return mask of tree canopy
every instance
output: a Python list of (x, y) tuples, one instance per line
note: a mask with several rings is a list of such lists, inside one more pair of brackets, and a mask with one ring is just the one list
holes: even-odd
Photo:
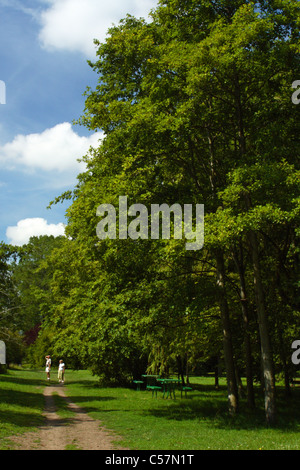
[[(239, 375), (246, 373), (248, 404), (254, 406), (253, 379), (261, 380), (265, 391), (265, 409), (267, 421), (272, 424), (276, 419), (275, 373), (284, 373), (288, 391), (292, 365), (290, 361), (290, 347), (298, 332), (299, 320), (299, 134), (299, 108), (292, 103), (292, 83), (300, 74), (299, 48), (300, 6), (296, 0), (231, 1), (227, 0), (161, 0), (149, 23), (129, 15), (110, 30), (105, 43), (97, 42), (97, 59), (89, 64), (100, 78), (94, 90), (87, 88), (84, 112), (77, 122), (91, 130), (104, 132), (104, 139), (84, 157), (87, 169), (79, 176), (75, 190), (56, 199), (73, 198), (67, 213), (66, 237), (52, 248), (38, 266), (38, 274), (47, 273), (46, 287), (35, 283), (43, 329), (51, 332), (51, 343), (54, 353), (61, 354), (105, 377), (119, 382), (147, 370), (166, 374), (170, 368), (196, 370), (206, 365), (214, 369), (223, 364), (227, 377), (229, 410), (234, 413), (239, 409)], [(202, 250), (187, 251), (183, 240), (107, 239), (99, 240), (96, 233), (98, 205), (106, 203), (118, 207), (118, 196), (128, 196), (128, 204), (140, 203), (148, 207), (152, 204), (205, 204), (205, 241)]]

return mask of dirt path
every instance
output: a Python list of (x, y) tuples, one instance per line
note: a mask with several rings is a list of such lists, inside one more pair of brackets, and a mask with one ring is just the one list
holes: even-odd
[[(58, 385), (46, 386), (44, 391), (45, 401), (45, 409), (43, 414), (45, 418), (45, 424), (39, 428), (37, 432), (30, 432), (23, 435), (9, 438), (15, 445), (16, 450), (64, 450), (68, 449), (87, 450), (111, 450), (122, 449), (113, 443), (118, 439), (102, 427), (100, 422), (90, 417), (82, 409), (72, 402), (65, 394), (63, 386)], [(63, 419), (57, 415), (53, 395), (54, 393), (58, 394), (66, 400), (68, 406), (76, 415), (71, 418)]]

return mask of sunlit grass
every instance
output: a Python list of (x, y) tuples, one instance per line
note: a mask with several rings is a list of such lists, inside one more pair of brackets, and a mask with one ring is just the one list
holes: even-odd
[(151, 392), (145, 391), (138, 392), (133, 389), (121, 388), (98, 388), (97, 379), (90, 376), (88, 372), (75, 372), (69, 375), (68, 392), (74, 401), (87, 410), (95, 418), (100, 420), (108, 427), (123, 437), (123, 445), (132, 449), (154, 450), (219, 449), (300, 449), (299, 433), (300, 427), (300, 414), (298, 408), (300, 398), (297, 390), (293, 399), (288, 402), (280, 392), (278, 397), (279, 413), (279, 421), (277, 427), (270, 429), (265, 423), (262, 397), (257, 397), (258, 409), (253, 412), (247, 410), (245, 403), (241, 403), (241, 412), (235, 417), (228, 416), (227, 406), (225, 380), (220, 381), (220, 390), (214, 390), (213, 378), (191, 378), (193, 390), (187, 399), (179, 397), (181, 392), (177, 392), (176, 400), (157, 398), (152, 398)]
[(45, 384), (44, 377), (41, 373), (35, 371), (21, 370), (13, 370), (4, 375), (0, 375), (0, 449), (8, 447), (6, 438), (15, 434), (27, 432), (34, 430), (43, 423), (42, 413), (44, 408), (44, 399), (42, 391)]
[[(300, 390), (296, 388), (290, 401), (285, 398), (283, 390), (277, 389), (278, 423), (275, 428), (269, 428), (265, 423), (262, 392), (257, 387), (256, 394), (257, 409), (253, 411), (247, 410), (244, 400), (240, 405), (240, 413), (235, 417), (229, 416), (227, 410), (226, 388), (224, 378), (220, 382), (220, 389), (215, 391), (213, 378), (205, 377), (191, 378), (193, 391), (188, 393), (188, 398), (180, 398), (180, 392), (176, 392), (176, 399), (163, 399), (161, 393), (154, 399), (149, 391), (137, 391), (133, 388), (100, 388), (97, 379), (87, 371), (67, 371), (64, 389), (71, 400), (85, 410), (94, 418), (99, 420), (104, 426), (123, 440), (117, 444), (133, 450), (182, 450), (215, 449), (300, 449), (300, 443)], [(42, 413), (44, 406), (43, 390), (45, 386), (44, 374), (39, 371), (16, 370), (0, 376), (0, 449), (10, 448), (8, 438), (13, 435), (36, 429), (43, 421)], [(60, 417), (72, 418), (73, 413), (67, 407), (64, 399), (55, 394), (54, 398)], [(74, 448), (80, 447), (79, 443), (74, 443)]]

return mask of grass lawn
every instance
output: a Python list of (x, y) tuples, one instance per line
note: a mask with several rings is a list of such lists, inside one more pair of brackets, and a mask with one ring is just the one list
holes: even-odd
[[(176, 399), (162, 399), (159, 392), (157, 398), (152, 398), (151, 392), (122, 388), (103, 388), (98, 386), (97, 379), (87, 371), (71, 371), (67, 370), (65, 390), (72, 400), (122, 438), (121, 444), (133, 450), (149, 450), (254, 449), (271, 450), (300, 449), (300, 389), (293, 390), (293, 397), (288, 402), (284, 397), (283, 391), (278, 388), (278, 425), (274, 428), (269, 428), (265, 425), (262, 398), (258, 396), (257, 400), (258, 408), (255, 412), (248, 412), (242, 401), (240, 414), (234, 418), (228, 417), (225, 381), (221, 381), (220, 391), (214, 389), (212, 377), (191, 378), (193, 391), (189, 393), (188, 398), (180, 398), (180, 391), (176, 395)], [(12, 370), (0, 377), (0, 449), (7, 448), (7, 436), (36, 428), (42, 421), (41, 414), (44, 404), (42, 393), (45, 384), (44, 373), (40, 371)], [(61, 400), (57, 399), (57, 405), (60, 406)]]
[(215, 450), (240, 449), (263, 450), (300, 449), (300, 395), (299, 390), (294, 390), (293, 398), (288, 402), (284, 399), (282, 391), (278, 391), (278, 398), (279, 418), (277, 428), (271, 429), (266, 426), (263, 408), (263, 399), (259, 400), (261, 408), (253, 412), (247, 411), (245, 406), (241, 403), (241, 413), (232, 419), (227, 412), (227, 400), (225, 380), (221, 380), (219, 392), (214, 389), (214, 378), (191, 378), (191, 383), (194, 390), (190, 392), (187, 399), (179, 397), (181, 392), (177, 392), (176, 400), (164, 399), (158, 393), (158, 398), (152, 398), (152, 393), (147, 391), (137, 391), (124, 388), (98, 388), (97, 380), (85, 371), (68, 373), (68, 394), (72, 400), (87, 410), (93, 417), (102, 421), (107, 427), (123, 437), (122, 444), (131, 449), (144, 450), (193, 450), (210, 449)]
[(12, 370), (6, 374), (0, 375), (0, 450), (8, 449), (6, 438), (16, 434), (34, 430), (43, 423), (43, 419), (41, 415), (44, 407), (44, 398), (42, 393), (45, 383), (41, 374), (34, 371), (24, 370)]

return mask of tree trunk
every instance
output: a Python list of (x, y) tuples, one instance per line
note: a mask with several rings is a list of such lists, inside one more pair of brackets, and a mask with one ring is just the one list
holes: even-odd
[(261, 277), (259, 262), (258, 244), (257, 237), (254, 231), (250, 231), (249, 236), (251, 248), (254, 274), (254, 283), (256, 298), (257, 311), (259, 327), (261, 347), (261, 353), (264, 385), (265, 403), (265, 411), (267, 423), (271, 425), (275, 423), (276, 419), (275, 388), (275, 382), (273, 368), (272, 354), (271, 350), (268, 325), (267, 316), (265, 308), (265, 304), (263, 288)]
[(182, 359), (182, 357), (178, 355), (179, 356), (176, 356), (178, 372), (178, 380), (180, 376), (182, 385), (185, 385), (184, 372), (184, 367)]
[[(265, 407), (266, 419), (269, 424), (273, 424), (276, 418), (275, 405), (275, 383), (272, 362), (272, 358), (267, 320), (262, 282), (261, 278), (259, 262), (258, 245), (256, 234), (252, 229), (249, 234), (252, 256), (254, 275), (254, 285), (255, 289), (258, 319), (261, 344), (261, 350), (263, 370), (265, 395)], [(243, 109), (241, 97), (241, 92), (238, 73), (234, 66), (234, 79), (235, 101), (239, 146), (241, 161), (246, 156), (246, 139), (244, 129)], [(250, 195), (246, 192), (245, 197), (246, 208), (249, 210), (251, 207)]]
[(185, 373), (186, 381), (186, 385), (189, 385), (189, 375), (188, 358), (188, 354), (186, 353), (184, 357), (184, 363)]
[(217, 364), (214, 371), (215, 387), (216, 390), (219, 390), (219, 371), (218, 364)]
[(249, 331), (249, 320), (248, 305), (248, 301), (246, 293), (246, 285), (244, 273), (244, 265), (243, 260), (242, 247), (240, 243), (240, 256), (237, 255), (236, 250), (233, 251), (233, 256), (237, 270), (239, 275), (240, 285), (240, 297), (242, 314), (244, 331), (245, 364), (246, 368), (247, 395), (247, 404), (249, 408), (254, 408), (255, 406), (254, 390), (253, 385), (252, 357), (251, 342)]
[(287, 358), (286, 349), (285, 347), (281, 329), (279, 325), (277, 325), (278, 334), (279, 338), (279, 353), (283, 367), (284, 374), (285, 390), (285, 394), (287, 398), (291, 397), (290, 379), (290, 375)]
[(214, 369), (214, 375), (215, 389), (218, 390), (219, 390), (219, 379), (220, 369), (219, 360), (219, 356), (216, 356), (214, 359), (214, 364), (215, 362)]
[(216, 253), (217, 271), (217, 280), (219, 299), (219, 304), (221, 312), (223, 331), (224, 355), (227, 379), (228, 401), (229, 411), (232, 415), (238, 412), (238, 391), (237, 387), (234, 363), (233, 354), (232, 338), (230, 328), (229, 310), (226, 296), (225, 273), (223, 253), (220, 249)]

